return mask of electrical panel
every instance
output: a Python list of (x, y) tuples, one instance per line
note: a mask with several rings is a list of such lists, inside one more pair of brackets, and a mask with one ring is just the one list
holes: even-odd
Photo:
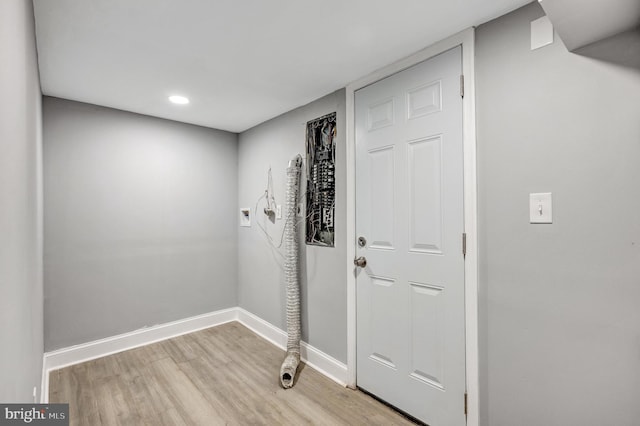
[(307, 171), (306, 204), (306, 244), (333, 247), (335, 234), (334, 227), (335, 199), (335, 149), (336, 127), (336, 113), (335, 112), (308, 122), (306, 131)]

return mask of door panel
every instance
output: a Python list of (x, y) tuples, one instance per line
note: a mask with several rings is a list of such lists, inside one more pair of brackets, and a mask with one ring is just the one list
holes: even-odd
[(371, 303), (372, 308), (376, 311), (376, 315), (371, 317), (371, 340), (370, 359), (378, 362), (387, 367), (395, 369), (398, 357), (398, 347), (401, 342), (398, 341), (395, 330), (398, 326), (393, 310), (393, 303), (388, 303), (398, 296), (395, 290), (396, 281), (392, 279), (377, 277), (371, 277), (372, 298)]
[(367, 239), (366, 247), (357, 247), (357, 256), (367, 257), (367, 267), (357, 269), (357, 382), (359, 386), (430, 425), (464, 425), (465, 361), (464, 308), (464, 261), (462, 253), (463, 209), (462, 101), (459, 90), (459, 77), (461, 73), (461, 48), (458, 47), (356, 92), (356, 232)]
[(411, 288), (410, 319), (411, 334), (410, 339), (410, 377), (420, 380), (439, 389), (444, 390), (444, 339), (443, 324), (444, 320), (443, 289), (438, 287), (415, 283), (410, 283)]
[(370, 199), (371, 247), (379, 249), (393, 249), (394, 233), (395, 165), (394, 146), (388, 146), (368, 151), (369, 158), (370, 170), (376, 170), (371, 174), (369, 191), (376, 194)]
[(411, 238), (410, 251), (442, 254), (442, 242), (442, 163), (441, 149), (442, 139), (439, 135), (434, 137), (408, 142), (408, 160), (409, 180), (410, 226), (409, 233)]
[(408, 104), (408, 119), (413, 119), (441, 111), (441, 82), (437, 81), (409, 91), (407, 96)]

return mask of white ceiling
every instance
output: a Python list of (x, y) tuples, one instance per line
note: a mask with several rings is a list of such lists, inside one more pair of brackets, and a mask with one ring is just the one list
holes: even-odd
[[(235, 132), (239, 132), (343, 87), (350, 82), (468, 27), (480, 24), (530, 2), (526, 0), (226, 0), (34, 0), (41, 83), (44, 94)], [(185, 106), (171, 105), (166, 99), (171, 93), (190, 97), (191, 103)]]
[[(640, 1), (636, 0), (544, 0), (541, 4), (568, 50), (572, 51), (623, 32), (637, 28), (640, 24)], [(625, 46), (627, 50), (631, 46)]]

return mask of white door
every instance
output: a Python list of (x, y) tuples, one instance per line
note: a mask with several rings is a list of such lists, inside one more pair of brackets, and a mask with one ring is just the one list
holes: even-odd
[(465, 363), (463, 221), (463, 175), (462, 100), (460, 88), (461, 51), (458, 47), (357, 91), (355, 99), (356, 133), (356, 233), (367, 241), (356, 249), (357, 256), (366, 257), (366, 266), (357, 268), (357, 385), (431, 426), (464, 425)]

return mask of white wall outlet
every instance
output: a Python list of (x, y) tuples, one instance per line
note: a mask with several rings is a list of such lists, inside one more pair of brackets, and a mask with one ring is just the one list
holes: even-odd
[(240, 226), (243, 227), (250, 227), (251, 225), (251, 212), (250, 208), (241, 208), (240, 211)]
[(535, 223), (548, 224), (552, 223), (552, 193), (530, 193), (530, 223)]
[(276, 219), (282, 219), (282, 207), (281, 205), (277, 205), (276, 208)]

